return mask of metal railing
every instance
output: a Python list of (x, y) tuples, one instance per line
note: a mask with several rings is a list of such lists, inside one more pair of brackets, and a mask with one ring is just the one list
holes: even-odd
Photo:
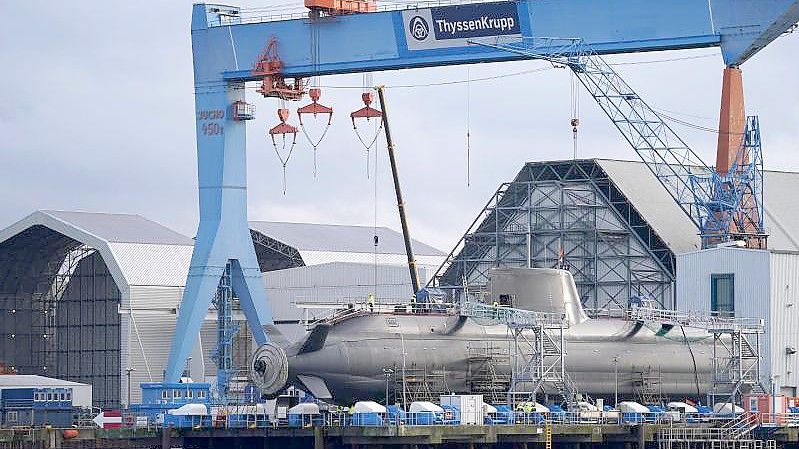
[(760, 413), (760, 425), (763, 427), (799, 427), (799, 413), (778, 413), (776, 414)]
[(460, 314), (464, 316), (486, 320), (494, 320), (507, 326), (513, 328), (531, 328), (535, 327), (552, 328), (567, 328), (568, 324), (565, 313), (560, 313), (538, 312), (501, 306), (493, 306), (469, 301), (463, 303), (460, 307)]
[(630, 320), (656, 322), (673, 325), (691, 327), (706, 330), (710, 332), (741, 332), (764, 333), (764, 322), (762, 318), (746, 318), (728, 317), (706, 312), (686, 312), (674, 310), (647, 308), (649, 307), (632, 307), (629, 311)]
[[(209, 22), (208, 26), (213, 27), (246, 24), (270, 22), (286, 20), (309, 19), (310, 10), (303, 7), (288, 9), (283, 9), (282, 12), (269, 12), (267, 8), (251, 9), (252, 10), (244, 9), (240, 10), (239, 14), (234, 16), (228, 15), (222, 16), (217, 20)], [(402, 1), (387, 1), (378, 1), (375, 11), (360, 14), (367, 14), (377, 12), (384, 12), (421, 9), (434, 7), (481, 3), (486, 3), (486, 1), (476, 0), (432, 0), (401, 2)]]
[[(181, 428), (202, 429), (219, 428), (230, 429), (336, 427), (372, 427), (405, 426), (460, 425), (467, 421), (460, 415), (447, 410), (443, 412), (368, 413), (328, 412), (308, 414), (291, 414), (277, 418), (270, 418), (262, 414), (238, 414), (190, 416), (168, 416), (157, 421), (127, 413), (123, 415), (122, 425), (135, 431), (150, 432), (162, 428)], [(471, 424), (482, 419), (480, 424), (494, 426), (514, 425), (519, 426), (543, 426), (547, 423), (554, 425), (617, 425), (672, 424), (669, 428), (662, 430), (664, 438), (679, 439), (730, 439), (730, 429), (722, 426), (731, 419), (708, 415), (684, 414), (669, 412), (630, 413), (615, 411), (585, 411), (529, 412), (517, 410), (482, 414), (482, 417), (469, 416)], [(797, 422), (795, 418), (778, 416), (773, 421), (786, 425)]]

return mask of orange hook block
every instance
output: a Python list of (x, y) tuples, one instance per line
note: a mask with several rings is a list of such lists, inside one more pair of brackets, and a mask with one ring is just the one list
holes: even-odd
[(302, 107), (298, 108), (297, 112), (300, 125), (303, 125), (302, 118), (303, 114), (311, 114), (315, 117), (319, 114), (328, 114), (328, 124), (330, 124), (332, 120), (333, 109), (317, 102), (321, 96), (321, 89), (317, 88), (309, 88), (308, 94), (312, 101), (313, 102)]
[(289, 117), (290, 111), (286, 108), (279, 108), (277, 112), (280, 123), (272, 128), (268, 132), (272, 139), (273, 143), (275, 143), (275, 135), (281, 135), (285, 138), (286, 134), (292, 134), (296, 140), (296, 134), (298, 133), (298, 129), (295, 127), (286, 123)]
[(373, 92), (364, 92), (362, 95), (362, 100), (365, 105), (364, 107), (358, 110), (351, 113), (351, 119), (355, 128), (355, 118), (365, 118), (368, 120), (372, 118), (382, 118), (382, 113), (381, 111), (370, 106), (373, 100)]

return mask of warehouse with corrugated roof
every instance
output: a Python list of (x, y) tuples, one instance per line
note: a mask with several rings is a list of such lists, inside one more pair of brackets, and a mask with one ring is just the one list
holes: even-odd
[[(139, 399), (139, 383), (161, 380), (193, 249), (192, 239), (139, 215), (57, 211), (37, 211), (0, 231), (0, 360), (22, 374), (36, 374), (93, 385), (95, 406), (113, 407)], [(292, 276), (266, 279), (279, 325), (299, 330), (300, 313), (292, 308), (301, 287), (286, 279), (302, 281), (319, 291), (353, 293), (349, 280), (328, 274), (344, 270), (360, 278), (379, 270), (379, 292), (411, 291), (401, 234), (387, 228), (289, 223), (253, 222), (251, 232), (262, 271), (269, 272), (292, 268)], [(187, 372), (200, 379), (216, 375), (215, 362), (208, 357), (216, 346), (215, 311), (211, 309), (201, 330), (198, 344), (187, 362)], [(423, 274), (442, 262), (444, 254), (416, 240)], [(236, 364), (243, 368), (253, 348), (250, 335), (243, 330), (235, 339)], [(244, 320), (243, 315), (236, 310), (234, 318)], [(268, 286), (282, 279), (277, 288)]]

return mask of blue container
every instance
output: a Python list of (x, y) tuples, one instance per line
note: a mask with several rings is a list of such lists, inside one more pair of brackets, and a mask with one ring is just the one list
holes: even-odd
[(377, 413), (368, 412), (366, 413), (354, 413), (352, 416), (351, 422), (353, 426), (382, 426), (384, 423), (384, 418)]
[(644, 417), (646, 422), (657, 422), (660, 417), (665, 413), (665, 409), (657, 405), (648, 405), (646, 406), (649, 410), (651, 412)]
[(637, 424), (641, 423), (645, 421), (643, 414), (639, 413), (629, 412), (625, 412), (621, 414), (622, 416), (622, 422), (629, 424)]
[(288, 425), (291, 427), (304, 427), (322, 425), (323, 421), (321, 415), (297, 414), (288, 414)]
[(496, 416), (494, 419), (494, 424), (514, 424), (515, 421), (514, 416), (515, 416), (513, 410), (510, 406), (506, 405), (498, 405), (495, 407), (497, 410)]
[(443, 414), (439, 412), (425, 411), (421, 411), (419, 412), (415, 412), (409, 413), (408, 418), (408, 424), (413, 425), (428, 425), (443, 424)]
[(563, 422), (566, 417), (566, 411), (560, 406), (556, 404), (551, 404), (546, 406), (550, 411), (550, 417), (553, 422)]
[(47, 425), (58, 427), (70, 427), (73, 421), (72, 388), (9, 388), (3, 390), (0, 396), (0, 424), (7, 427), (18, 426), (28, 426), (39, 427)]
[(395, 405), (391, 405), (387, 407), (387, 416), (390, 424), (405, 424), (407, 419), (406, 412), (402, 409)]

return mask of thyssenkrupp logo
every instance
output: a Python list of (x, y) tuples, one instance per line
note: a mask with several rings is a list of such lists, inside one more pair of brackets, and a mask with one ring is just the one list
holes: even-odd
[(428, 36), (430, 31), (429, 25), (425, 19), (419, 16), (414, 16), (409, 23), (409, 31), (412, 37), (416, 40), (421, 41), (425, 40)]

